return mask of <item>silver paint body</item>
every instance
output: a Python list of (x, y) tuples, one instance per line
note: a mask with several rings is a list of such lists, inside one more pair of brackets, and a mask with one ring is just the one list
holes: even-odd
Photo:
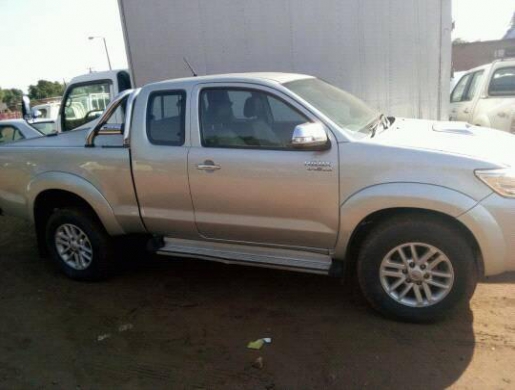
[[(55, 136), (20, 141), (0, 147), (0, 208), (7, 214), (33, 219), (34, 200), (43, 190), (60, 189), (82, 196), (94, 209), (111, 235), (148, 232), (166, 237), (164, 251), (169, 254), (224, 259), (225, 261), (327, 273), (332, 259), (344, 260), (352, 233), (368, 215), (385, 209), (406, 207), (436, 211), (457, 219), (469, 229), (478, 240), (487, 276), (515, 269), (515, 200), (500, 197), (474, 176), (474, 170), (515, 166), (515, 137), (503, 132), (461, 124), (397, 118), (391, 128), (378, 132), (375, 137), (342, 129), (308, 103), (284, 87), (282, 83), (311, 76), (279, 73), (251, 73), (179, 79), (150, 84), (133, 93), (136, 98), (128, 107), (125, 135), (97, 137), (94, 148), (84, 148), (87, 130), (77, 130)], [(299, 110), (312, 121), (324, 125), (332, 146), (326, 151), (221, 149), (203, 147), (200, 143), (198, 105), (200, 90), (214, 85), (244, 87), (265, 91), (286, 101)], [(150, 144), (146, 132), (146, 113), (150, 92), (182, 89), (187, 94), (185, 146), (163, 146)], [(207, 159), (221, 166), (220, 170), (210, 172), (197, 169)], [(125, 137), (130, 147), (123, 147)]]

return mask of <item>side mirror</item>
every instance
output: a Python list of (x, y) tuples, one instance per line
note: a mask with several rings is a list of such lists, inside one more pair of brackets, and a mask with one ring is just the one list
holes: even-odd
[(36, 119), (42, 116), (42, 114), (40, 110), (37, 109), (33, 109), (31, 110), (32, 114), (32, 118), (35, 119)]
[(22, 98), (22, 114), (24, 119), (27, 120), (31, 119), (32, 116), (31, 111), (30, 103), (30, 99), (27, 95), (23, 95)]
[(292, 138), (292, 146), (297, 149), (316, 150), (325, 150), (329, 148), (330, 142), (325, 129), (323, 125), (319, 123), (304, 123), (295, 127)]

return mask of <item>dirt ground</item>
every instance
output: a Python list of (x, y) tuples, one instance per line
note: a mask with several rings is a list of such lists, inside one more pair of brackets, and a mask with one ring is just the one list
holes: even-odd
[[(492, 278), (479, 285), (469, 309), (463, 309), (444, 322), (430, 325), (403, 324), (384, 319), (368, 308), (354, 286), (342, 286), (338, 280), (326, 277), (163, 257), (150, 257), (131, 262), (113, 279), (100, 283), (80, 283), (65, 279), (49, 261), (39, 259), (31, 227), (20, 221), (2, 217), (0, 221), (0, 389), (322, 389), (387, 388), (435, 389), (448, 388), (507, 389), (515, 387), (515, 274)], [(246, 349), (247, 342), (262, 337), (272, 337), (272, 343), (257, 351)], [(263, 362), (263, 368), (252, 367), (259, 356)]]

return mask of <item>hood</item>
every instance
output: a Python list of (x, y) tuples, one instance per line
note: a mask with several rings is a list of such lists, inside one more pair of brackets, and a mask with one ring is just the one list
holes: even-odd
[(515, 135), (493, 129), (475, 126), (462, 122), (444, 122), (397, 118), (392, 126), (388, 129), (377, 134), (372, 140), (381, 144), (411, 148), (436, 151), (456, 155), (461, 155), (502, 166), (515, 166)]

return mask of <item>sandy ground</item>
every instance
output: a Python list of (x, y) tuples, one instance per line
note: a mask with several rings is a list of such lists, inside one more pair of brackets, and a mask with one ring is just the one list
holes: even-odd
[[(38, 258), (32, 229), (21, 221), (0, 217), (0, 389), (311, 389), (398, 388), (439, 389), (443, 388), (514, 389), (515, 382), (515, 274), (489, 279), (479, 285), (469, 310), (461, 310), (444, 322), (431, 325), (415, 325), (399, 323), (384, 319), (368, 308), (354, 285), (342, 286), (338, 280), (325, 277), (181, 259), (150, 257), (131, 262), (114, 279), (96, 284), (74, 282), (63, 277), (50, 262)], [(257, 351), (246, 349), (247, 342), (262, 337), (272, 337), (272, 343)], [(251, 365), (258, 357), (262, 358), (263, 368), (256, 368)]]

